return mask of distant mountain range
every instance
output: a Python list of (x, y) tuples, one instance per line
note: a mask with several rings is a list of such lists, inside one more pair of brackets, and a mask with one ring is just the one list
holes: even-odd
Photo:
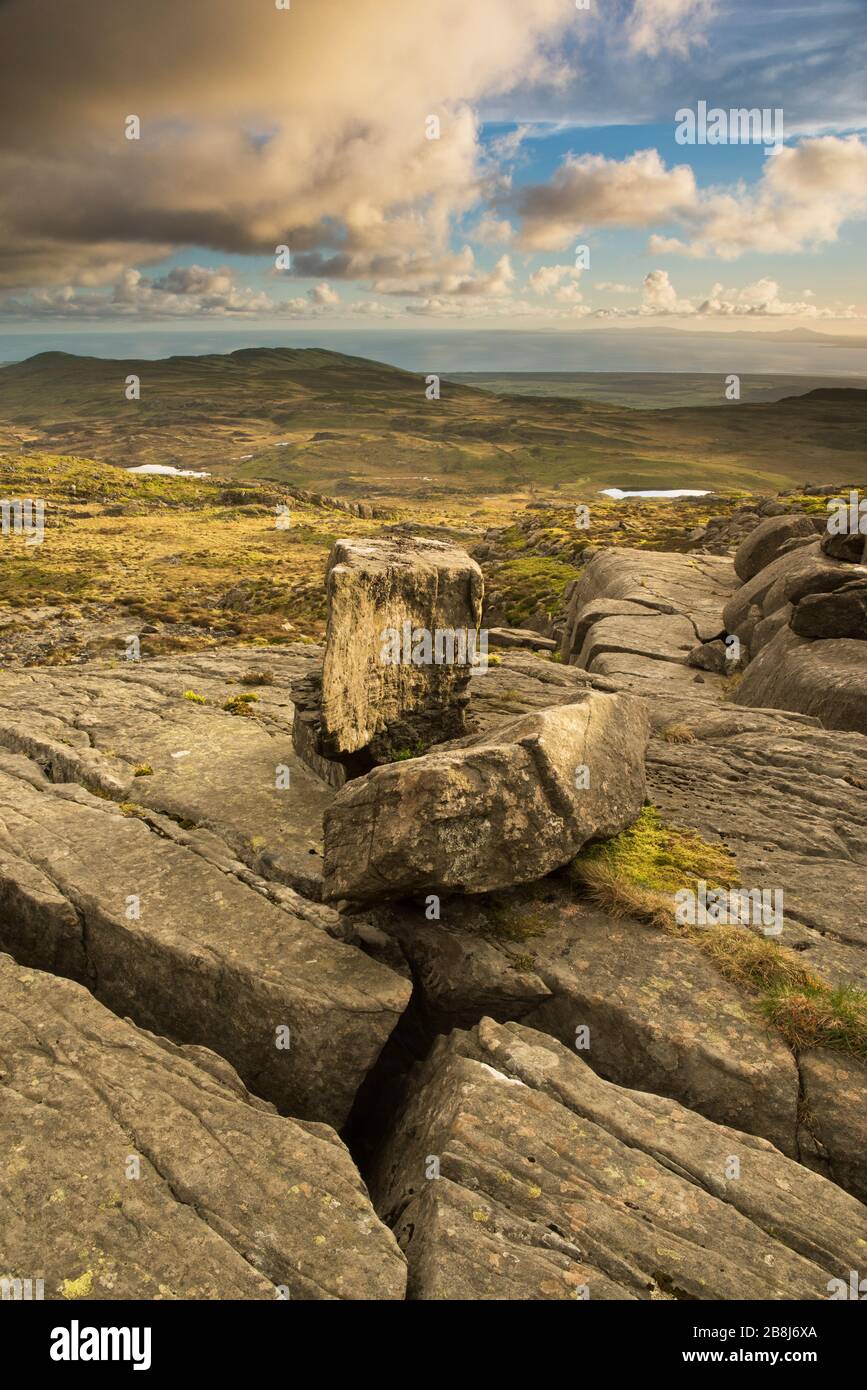
[[(531, 483), (543, 487), (703, 486), (776, 490), (795, 483), (863, 480), (867, 475), (867, 391), (833, 386), (775, 400), (729, 402), (721, 399), (721, 380), (715, 377), (716, 405), (629, 409), (622, 401), (649, 387), (634, 374), (604, 374), (599, 383), (604, 399), (518, 393), (508, 380), (493, 391), (443, 377), (438, 400), (423, 376), (371, 360), (317, 348), (251, 348), (223, 354), (118, 361), (50, 351), (0, 369), (0, 451), (74, 454), (125, 466), (158, 463), (243, 478), (261, 478), (353, 496), (404, 496), (493, 491)], [(140, 399), (127, 399), (129, 377), (139, 379)]]

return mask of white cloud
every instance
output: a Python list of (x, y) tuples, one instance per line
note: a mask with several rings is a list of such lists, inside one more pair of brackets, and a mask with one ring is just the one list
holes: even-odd
[(706, 27), (716, 7), (713, 0), (636, 0), (626, 27), (627, 40), (631, 51), (656, 56), (666, 50), (685, 57), (689, 52), (690, 48), (705, 41)]
[(867, 216), (867, 145), (857, 134), (846, 137), (828, 136), (805, 139), (795, 146), (784, 146), (767, 158), (761, 179), (754, 190), (741, 185), (730, 191), (711, 191), (697, 199), (688, 223), (691, 233), (689, 239), (652, 236), (649, 245), (650, 254), (680, 254), (697, 258), (710, 257), (733, 260), (748, 252), (795, 253), (837, 241), (844, 220)]
[(530, 250), (562, 250), (584, 229), (593, 226), (646, 226), (681, 215), (695, 205), (696, 187), (692, 169), (685, 165), (667, 169), (656, 149), (638, 151), (620, 162), (601, 155), (585, 155), (568, 157), (547, 184), (532, 185), (517, 191), (512, 200), (521, 219), (518, 244)]
[(714, 284), (707, 296), (681, 297), (665, 270), (657, 269), (648, 273), (643, 282), (640, 304), (628, 307), (598, 310), (595, 315), (600, 318), (721, 318), (775, 318), (848, 319), (858, 316), (852, 306), (819, 306), (810, 299), (785, 299), (776, 280), (764, 278), (740, 288), (726, 288), (720, 283)]

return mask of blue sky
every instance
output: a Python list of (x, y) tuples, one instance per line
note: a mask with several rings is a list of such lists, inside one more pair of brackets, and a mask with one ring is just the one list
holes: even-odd
[[(111, 332), (250, 341), (250, 335), (408, 334), (513, 332), (562, 334), (680, 328), (692, 335), (789, 330), (867, 339), (867, 85), (867, 0), (828, 0), (820, 5), (761, 0), (591, 0), (587, 11), (562, 0), (369, 0), (294, 0), (289, 12), (225, 0), (151, 0), (146, 25), (136, 0), (84, 0), (45, 23), (47, 0), (6, 0), (0, 14), (0, 316), (0, 360), (28, 335), (78, 348)], [(677, 113), (700, 105), (783, 112), (783, 137), (771, 151), (724, 128), (721, 144), (678, 144)], [(279, 244), (290, 247), (289, 269), (275, 266)], [(139, 118), (138, 139), (127, 139), (130, 115)]]

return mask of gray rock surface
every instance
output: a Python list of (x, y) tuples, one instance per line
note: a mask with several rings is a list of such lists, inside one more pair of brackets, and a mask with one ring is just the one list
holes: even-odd
[(742, 542), (735, 553), (733, 564), (738, 578), (747, 582), (779, 556), (787, 542), (803, 537), (815, 538), (815, 529), (810, 518), (801, 513), (766, 517)]
[[(374, 1175), (373, 1194), (378, 1211), (392, 1225), (409, 1262), (408, 1297), (421, 1300), (458, 1299), (825, 1299), (829, 1280), (858, 1267), (867, 1230), (867, 1209), (761, 1140), (716, 1125), (667, 1099), (614, 1086), (599, 1078), (581, 1059), (544, 1034), (522, 1026), (483, 1020), (472, 1032), (445, 1037), (411, 1080), (408, 1099)], [(431, 1157), (438, 1161), (438, 1176), (431, 1176)], [(731, 1178), (735, 1159), (741, 1176)]]
[[(410, 990), (405, 979), (339, 940), (340, 920), (337, 914), (249, 871), (215, 834), (185, 828), (134, 803), (117, 804), (70, 782), (51, 783), (32, 759), (4, 752), (0, 761), (0, 946), (25, 964), (78, 979), (114, 1011), (178, 1041), (206, 1045), (229, 1060), (250, 1087), (288, 1112), (341, 1125), (360, 1085), (406, 1005)], [(277, 1047), (277, 1029), (288, 1028), (291, 1046)]]
[[(332, 794), (298, 757), (292, 747), (293, 704), (289, 686), (321, 664), (321, 650), (307, 646), (267, 649), (245, 648), (73, 668), (33, 668), (0, 670), (0, 746), (32, 757), (54, 781), (74, 781), (120, 800), (129, 799), (185, 824), (213, 832), (248, 867), (315, 897), (321, 877), (322, 816)], [(241, 706), (247, 717), (229, 714), (222, 706), (241, 695), (256, 697)], [(254, 685), (241, 678), (265, 677)]]
[(365, 900), (423, 892), (477, 893), (538, 878), (567, 862), (589, 838), (614, 834), (633, 820), (643, 804), (647, 718), (642, 704), (633, 698), (592, 692), (573, 704), (561, 704), (503, 725), (496, 733), (462, 741), (461, 745), (377, 768), (343, 787), (326, 812), (324, 894), (330, 900)]
[(814, 715), (828, 728), (867, 733), (867, 650), (861, 640), (845, 638), (813, 641), (800, 637), (788, 627), (783, 627), (750, 664), (735, 695), (738, 704), (795, 711)]
[(691, 686), (706, 684), (708, 697), (722, 689), (722, 673), (704, 667), (708, 674), (699, 674), (686, 663), (697, 645), (709, 643), (723, 634), (723, 606), (737, 583), (729, 559), (707, 556), (692, 556), (617, 548), (595, 553), (572, 591), (560, 659), (615, 681), (620, 687), (651, 697), (676, 685), (686, 693)]
[(407, 1270), (391, 1235), (376, 1217), (349, 1153), (331, 1127), (280, 1117), (270, 1106), (248, 1094), (227, 1062), (204, 1048), (176, 1046), (114, 1016), (79, 985), (21, 966), (0, 954), (0, 1148), (0, 1269), (5, 1277), (44, 1280), (44, 1298), (68, 1300), (235, 1299), (325, 1299), (402, 1299)]

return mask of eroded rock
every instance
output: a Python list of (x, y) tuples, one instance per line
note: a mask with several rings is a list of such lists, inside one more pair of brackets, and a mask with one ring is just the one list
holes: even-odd
[(409, 1262), (409, 1297), (423, 1300), (453, 1298), (542, 1300), (580, 1298), (825, 1299), (829, 1280), (857, 1269), (867, 1229), (867, 1210), (858, 1202), (763, 1141), (715, 1124), (667, 1099), (611, 1085), (600, 1078), (578, 1057), (544, 1034), (516, 1024), (503, 1026), (486, 1019), (470, 1032), (440, 1039), (431, 1057), (411, 1079), (408, 1099), (371, 1184), (378, 1212), (392, 1225)]
[(734, 566), (737, 576), (746, 583), (782, 553), (785, 545), (791, 540), (805, 537), (815, 540), (815, 529), (810, 518), (802, 513), (769, 516), (760, 523), (739, 546), (734, 557)]
[(114, 1016), (77, 984), (22, 967), (0, 954), (0, 1033), (3, 1037), (0, 1088), (0, 1269), (5, 1277), (43, 1279), (46, 1299), (275, 1299), (280, 1288), (293, 1299), (401, 1299), (406, 1265), (391, 1235), (376, 1216), (349, 1153), (331, 1127), (279, 1117), (272, 1107), (249, 1095), (227, 1061), (200, 1047), (179, 1047)]
[(476, 893), (534, 879), (567, 862), (588, 838), (613, 834), (636, 818), (643, 801), (647, 717), (642, 703), (627, 696), (611, 697), (593, 692), (577, 703), (556, 706), (505, 725), (493, 735), (463, 741), (462, 746), (379, 767), (343, 787), (326, 813), (324, 894), (329, 900), (397, 897), (422, 891)]
[[(483, 585), (480, 567), (459, 546), (412, 536), (337, 541), (331, 553), (327, 575), (329, 614), (321, 692), (321, 741), (324, 754), (337, 757), (358, 752), (391, 727), (416, 720), (426, 741), (459, 736), (463, 731), (463, 698), (472, 667), (468, 636), (475, 633), (480, 623)], [(425, 632), (434, 648), (432, 658), (415, 664), (416, 631)], [(385, 633), (396, 634), (399, 651), (391, 651)], [(437, 661), (436, 634), (441, 634), (441, 658)]]

